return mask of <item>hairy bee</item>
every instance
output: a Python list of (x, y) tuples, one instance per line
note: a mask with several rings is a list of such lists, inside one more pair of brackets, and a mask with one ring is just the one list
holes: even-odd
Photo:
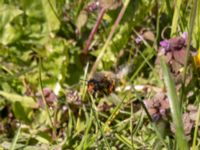
[(108, 95), (114, 91), (115, 90), (115, 86), (116, 80), (114, 76), (115, 75), (109, 72), (101, 72), (94, 74), (94, 75), (88, 82), (87, 87), (87, 91), (92, 94), (95, 95), (97, 93), (99, 93), (97, 94), (101, 96), (104, 95)]

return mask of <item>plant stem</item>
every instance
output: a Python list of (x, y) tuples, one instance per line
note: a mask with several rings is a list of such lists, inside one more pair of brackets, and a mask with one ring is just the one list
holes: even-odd
[(106, 11), (107, 10), (103, 7), (100, 11), (98, 18), (91, 32), (90, 33), (90, 34), (86, 42), (85, 46), (83, 50), (83, 53), (86, 54), (88, 53), (89, 46), (90, 46), (93, 39), (94, 35), (96, 32), (100, 24), (100, 22), (101, 22)]
[(49, 109), (47, 104), (46, 101), (43, 90), (42, 79), (41, 72), (42, 74), (42, 60), (40, 56), (39, 61), (39, 82), (41, 91), (43, 104), (45, 105), (45, 109), (46, 111), (51, 125), (53, 138), (53, 139), (57, 138), (55, 137), (56, 135), (56, 130), (54, 126), (53, 121), (51, 117)]
[(178, 24), (179, 17), (181, 4), (182, 2), (182, 0), (176, 0), (175, 3), (175, 9), (172, 22), (172, 25), (171, 30), (172, 28), (171, 33), (171, 37), (176, 36)]
[(188, 64), (190, 53), (190, 45), (192, 38), (193, 26), (194, 28), (196, 14), (197, 8), (197, 0), (194, 0), (194, 2), (191, 14), (190, 22), (190, 26), (188, 36), (187, 42), (186, 53), (186, 59), (184, 63), (184, 69), (185, 67), (184, 71), (183, 76), (182, 88), (180, 101), (182, 102), (179, 104), (183, 105), (182, 104), (184, 100), (185, 94), (186, 96), (185, 85), (186, 79), (186, 75)]
[(19, 127), (12, 142), (12, 144), (10, 150), (14, 150), (17, 143), (17, 139), (18, 140), (21, 129), (21, 124), (20, 122)]
[(89, 75), (89, 78), (92, 77), (96, 70), (98, 66), (98, 65), (100, 62), (102, 58), (106, 51), (106, 49), (113, 36), (115, 31), (119, 24), (119, 23), (121, 20), (130, 1), (131, 0), (126, 0), (116, 20), (115, 21), (114, 25), (112, 27), (111, 32), (110, 32), (108, 37), (102, 49), (95, 62), (93, 66)]

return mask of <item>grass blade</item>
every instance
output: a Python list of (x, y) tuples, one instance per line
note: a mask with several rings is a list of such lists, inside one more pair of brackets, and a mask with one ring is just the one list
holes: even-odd
[(19, 127), (12, 142), (12, 144), (10, 150), (14, 150), (17, 143), (17, 139), (18, 140), (21, 129), (21, 122), (19, 126)]
[[(199, 103), (198, 109), (198, 113), (196, 114), (198, 114), (196, 119), (195, 126), (194, 134), (193, 138), (192, 149), (190, 150), (196, 150), (198, 146), (196, 144), (198, 132), (199, 125), (200, 119), (200, 105)], [(198, 98), (199, 100), (199, 97)]]
[(183, 0), (176, 0), (175, 3), (175, 8), (172, 22), (171, 31), (171, 36), (175, 36), (177, 32), (178, 22), (179, 18), (180, 14), (179, 16), (180, 12), (180, 9), (182, 1)]
[(177, 139), (179, 149), (184, 150), (190, 149), (188, 148), (188, 144), (185, 137), (183, 128), (182, 115), (180, 106), (180, 102), (176, 93), (176, 89), (173, 81), (169, 71), (166, 64), (163, 59), (162, 57), (161, 59), (161, 65), (163, 73), (165, 85), (166, 85), (168, 99), (169, 99), (170, 108), (173, 121), (173, 122), (175, 126), (176, 131), (175, 136), (176, 134), (176, 141)]
[(190, 16), (190, 24), (188, 37), (186, 51), (186, 59), (184, 63), (184, 66), (185, 70), (184, 68), (183, 79), (182, 89), (181, 98), (181, 106), (183, 102), (185, 97), (186, 97), (185, 92), (186, 94), (185, 88), (186, 76), (188, 65), (189, 58), (190, 54), (190, 48), (192, 40), (192, 36), (193, 30), (195, 23), (196, 14), (197, 10), (197, 0), (194, 0), (194, 2)]
[(98, 127), (105, 142), (105, 146), (106, 145), (108, 150), (111, 150), (111, 148), (110, 144), (109, 144), (105, 134), (104, 133), (103, 129), (100, 123), (100, 120), (98, 118), (98, 113), (99, 112), (95, 111), (95, 106), (96, 108), (94, 101), (95, 101), (92, 95), (90, 95), (91, 105), (92, 105), (91, 110), (92, 108), (93, 115), (96, 121)]

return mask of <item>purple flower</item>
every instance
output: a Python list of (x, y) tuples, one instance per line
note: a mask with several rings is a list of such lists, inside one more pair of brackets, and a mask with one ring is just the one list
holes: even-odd
[(172, 38), (167, 40), (164, 40), (160, 42), (160, 46), (164, 49), (161, 50), (164, 50), (165, 53), (172, 51), (177, 51), (181, 50), (181, 49), (186, 47), (187, 35), (188, 37), (187, 32), (184, 32), (181, 36)]
[[(53, 90), (47, 87), (45, 88), (43, 88), (43, 92), (45, 99), (45, 100), (47, 104), (47, 105), (52, 106), (53, 106), (54, 102), (58, 101), (57, 100), (57, 97), (53, 91)], [(37, 91), (36, 95), (38, 102), (38, 103), (40, 107), (44, 107), (44, 103), (42, 98), (42, 94), (38, 92)]]
[(143, 36), (139, 35), (135, 40), (136, 44), (140, 44), (143, 40)]
[(188, 33), (187, 32), (183, 32), (181, 36), (185, 41), (186, 42), (188, 37)]
[(160, 44), (160, 45), (164, 50), (166, 52), (170, 50), (170, 41), (168, 40), (163, 40), (165, 41), (161, 41)]
[(152, 115), (152, 120), (155, 122), (157, 122), (162, 116), (158, 113), (156, 113)]

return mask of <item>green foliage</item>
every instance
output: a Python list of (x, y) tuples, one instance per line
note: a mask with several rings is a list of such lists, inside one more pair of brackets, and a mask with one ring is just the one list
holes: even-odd
[[(175, 2), (168, 0), (163, 1), (155, 0), (97, 0), (82, 0), (78, 1), (68, 0), (0, 0), (0, 132), (0, 149), (75, 149), (79, 150), (94, 149), (186, 149), (193, 143), (193, 150), (198, 149), (200, 144), (198, 132), (199, 115), (194, 120), (191, 129), (190, 134), (186, 131), (183, 117), (185, 113), (192, 114), (187, 108), (188, 104), (196, 107), (199, 102), (199, 69), (193, 61), (191, 55), (186, 55), (189, 59), (188, 63), (175, 74), (172, 69), (168, 70), (166, 64), (160, 60), (160, 41), (181, 35), (181, 32), (189, 32), (189, 37), (185, 48), (189, 51), (192, 46), (197, 49), (200, 44), (199, 32), (200, 16), (200, 1), (193, 1), (178, 0)], [(153, 108), (149, 108), (148, 103), (154, 101), (154, 96), (163, 92), (169, 100), (170, 106), (165, 117), (152, 115), (152, 112), (160, 113), (164, 109), (160, 103)], [(102, 79), (95, 79), (95, 72), (104, 74), (112, 72), (114, 82), (108, 81), (104, 86), (107, 76)], [(89, 44), (88, 52), (84, 53), (84, 48), (92, 30), (94, 31), (94, 36)], [(90, 84), (86, 81), (91, 80), (96, 84), (93, 93), (89, 93)], [(102, 20), (98, 20), (100, 13), (104, 9)], [(169, 66), (173, 66), (173, 61), (167, 61)], [(183, 76), (186, 80), (178, 80)], [(177, 131), (172, 130), (174, 124)], [(182, 101), (179, 105), (179, 96)], [(98, 26), (93, 30), (98, 21)], [(194, 2), (198, 3), (194, 8)], [(109, 91), (106, 95), (103, 91)], [(103, 87), (108, 89), (99, 89)], [(192, 133), (194, 129), (194, 137)]]
[(2, 96), (12, 103), (18, 102), (24, 105), (24, 107), (36, 108), (37, 107), (36, 103), (32, 97), (24, 96), (17, 95), (12, 93), (8, 93), (6, 92), (0, 91), (0, 95)]
[(0, 40), (2, 44), (6, 45), (11, 43), (17, 40), (20, 36), (20, 31), (17, 26), (17, 25), (15, 26), (11, 24), (13, 21), (23, 13), (19, 8), (18, 10), (15, 6), (11, 5), (9, 5), (3, 4), (5, 5), (1, 5), (0, 11), (5, 13), (1, 13), (1, 17), (0, 15), (1, 21), (0, 28), (1, 38)]

